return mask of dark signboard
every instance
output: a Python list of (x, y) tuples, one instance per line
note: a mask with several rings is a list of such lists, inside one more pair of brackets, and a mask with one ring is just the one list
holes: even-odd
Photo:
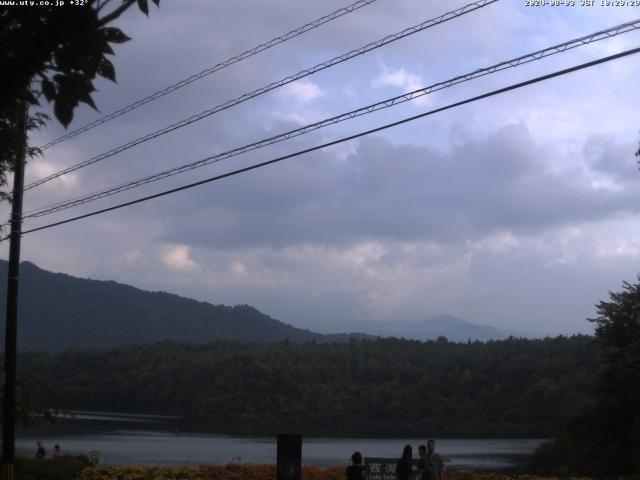
[(302, 436), (299, 434), (277, 434), (277, 469), (276, 476), (277, 480), (301, 480), (301, 462)]
[(365, 465), (367, 480), (396, 480), (396, 470), (398, 458), (367, 457), (365, 457)]

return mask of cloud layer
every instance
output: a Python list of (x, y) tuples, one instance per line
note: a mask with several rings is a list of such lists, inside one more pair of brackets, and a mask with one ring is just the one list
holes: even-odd
[[(634, 57), (437, 115), (410, 124), (138, 206), (25, 236), (22, 256), (48, 269), (170, 291), (217, 303), (249, 303), (286, 322), (326, 331), (348, 329), (350, 322), (423, 319), (445, 312), (476, 322), (534, 334), (589, 332), (593, 305), (625, 280), (634, 281), (640, 254), (638, 170), (633, 153), (637, 146), (638, 62)], [(263, 96), (28, 192), (25, 201), (27, 210), (185, 163), (606, 27), (634, 17), (631, 8), (528, 9), (513, 1), (499, 3), (416, 35)], [(383, 0), (216, 74), (67, 143), (56, 146), (28, 165), (28, 181), (32, 180), (374, 40), (445, 12), (444, 3)], [(135, 39), (117, 50), (118, 86), (102, 83), (96, 102), (105, 113), (343, 5), (337, 1), (306, 3), (255, 0), (224, 5), (195, 0), (187, 10), (178, 2), (166, 2), (148, 18), (130, 13), (120, 26)], [(628, 48), (640, 37), (633, 33), (441, 91), (414, 102), (321, 130), (305, 136), (30, 224), (35, 226), (316, 145), (515, 82)], [(32, 140), (40, 144), (62, 133), (54, 123)], [(98, 116), (83, 107), (77, 111), (76, 127)], [(465, 3), (446, 4), (449, 11)]]

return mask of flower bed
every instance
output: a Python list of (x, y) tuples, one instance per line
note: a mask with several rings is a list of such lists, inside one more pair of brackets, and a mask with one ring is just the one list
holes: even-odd
[[(228, 466), (173, 467), (91, 467), (83, 470), (80, 475), (80, 480), (276, 480), (276, 465), (230, 465)], [(525, 475), (482, 474), (478, 473), (457, 471), (447, 471), (446, 480), (555, 480), (548, 477), (540, 477)], [(302, 480), (345, 480), (344, 467), (335, 467), (323, 469), (304, 465), (302, 475)], [(586, 479), (563, 479), (567, 480), (588, 480)]]

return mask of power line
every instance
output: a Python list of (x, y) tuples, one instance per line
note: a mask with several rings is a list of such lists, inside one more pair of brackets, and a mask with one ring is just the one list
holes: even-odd
[(275, 89), (366, 53), (408, 36), (489, 5), (500, 0), (479, 0), (456, 10), (443, 14), (438, 17), (426, 21), (397, 33), (390, 35), (327, 61), (321, 63), (246, 94), (202, 112), (138, 138), (118, 147), (40, 179), (25, 186), (24, 190), (28, 190), (61, 176), (110, 157), (129, 149), (135, 146), (203, 119)]
[(195, 74), (141, 99), (84, 126), (63, 135), (38, 148), (45, 150), (52, 146), (70, 139), (96, 127), (130, 112), (148, 103), (171, 93), (198, 80), (268, 49), (305, 33), (327, 23), (377, 1), (378, 0), (359, 0), (354, 3), (279, 36)]
[(640, 28), (640, 19), (632, 21), (559, 44), (486, 67), (425, 87), (372, 104), (280, 134), (218, 154), (125, 183), (83, 196), (35, 209), (25, 213), (24, 218), (35, 218), (43, 216), (114, 195), (140, 186), (214, 163), (254, 150), (311, 132), (315, 130), (400, 104), (445, 88), (483, 76), (514, 67), (540, 59), (600, 40), (610, 38)]
[[(116, 205), (28, 230), (21, 232), (25, 234), (54, 227), (104, 213), (140, 203), (157, 198), (236, 175), (308, 153), (335, 145), (358, 138), (409, 122), (450, 109), (547, 80), (634, 54), (640, 52), (640, 47), (568, 68), (518, 83), (464, 100), (457, 102), (394, 122), (336, 140), (302, 150), (267, 161), (208, 178), (203, 180)], [(3, 237), (0, 241), (4, 241), (10, 237)]]

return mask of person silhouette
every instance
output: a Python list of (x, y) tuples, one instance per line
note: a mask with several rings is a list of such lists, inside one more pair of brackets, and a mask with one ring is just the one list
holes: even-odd
[(396, 480), (412, 480), (413, 475), (412, 474), (413, 461), (412, 456), (412, 449), (411, 445), (406, 444), (403, 450), (402, 456), (397, 463), (396, 470)]
[(351, 464), (346, 468), (346, 472), (347, 480), (365, 480), (365, 468), (362, 464), (362, 455), (358, 450), (352, 454), (351, 459)]
[(46, 456), (46, 452), (43, 446), (41, 441), (37, 441), (36, 444), (37, 446), (37, 450), (34, 456), (34, 458), (39, 459), (44, 459)]

